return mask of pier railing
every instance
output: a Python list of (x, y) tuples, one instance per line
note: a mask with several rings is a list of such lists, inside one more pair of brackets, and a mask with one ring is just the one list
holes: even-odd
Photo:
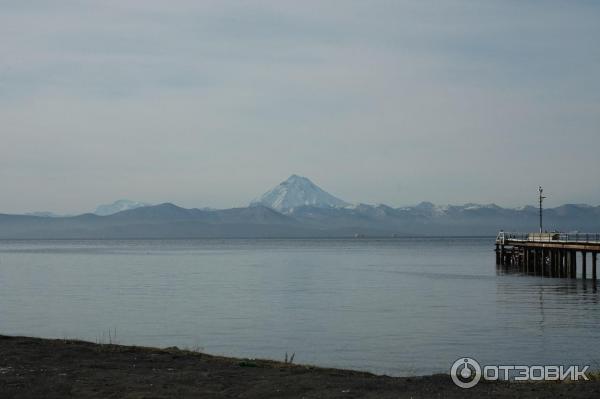
[(596, 243), (600, 244), (600, 233), (565, 233), (555, 232), (535, 233), (513, 232), (500, 232), (496, 238), (497, 243), (503, 244), (507, 241), (536, 242), (576, 243)]

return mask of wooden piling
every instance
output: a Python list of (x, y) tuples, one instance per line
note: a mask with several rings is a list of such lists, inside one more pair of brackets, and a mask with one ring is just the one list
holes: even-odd
[(512, 247), (511, 250), (511, 266), (517, 266), (518, 268), (518, 260), (517, 256), (518, 256), (516, 247)]
[(586, 251), (582, 251), (581, 253), (582, 261), (582, 279), (586, 280), (585, 279), (587, 278), (586, 273), (587, 275), (587, 266), (586, 261), (587, 255)]
[(538, 252), (538, 263), (539, 261), (538, 268), (538, 274), (539, 276), (543, 276), (544, 270), (544, 250), (542, 249), (541, 248)]
[(546, 262), (546, 250), (544, 249), (541, 250), (540, 261), (541, 261), (540, 268), (540, 274), (542, 277), (545, 276)]
[(561, 268), (562, 264), (561, 251), (562, 250), (558, 249), (556, 251), (557, 260), (556, 258), (557, 263), (556, 267), (557, 273), (557, 277), (561, 278)]
[(562, 249), (558, 249), (558, 277), (560, 278), (564, 277), (564, 269), (563, 271), (564, 264), (563, 251)]
[(524, 260), (524, 249), (520, 248), (517, 248), (517, 254), (519, 265), (519, 271), (523, 273), (525, 261)]
[(563, 250), (559, 249), (557, 251), (557, 269), (558, 277), (561, 278), (563, 274), (563, 269), (562, 271), (563, 264), (562, 251)]
[(542, 263), (541, 274), (542, 276), (546, 276), (548, 275), (547, 270), (548, 269), (547, 260), (548, 250), (544, 248), (542, 250)]
[(597, 278), (597, 266), (597, 254), (596, 252), (592, 252), (592, 278), (594, 281), (595, 282)]

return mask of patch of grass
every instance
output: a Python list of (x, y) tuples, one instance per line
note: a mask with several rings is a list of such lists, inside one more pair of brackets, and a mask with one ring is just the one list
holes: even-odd
[(100, 335), (97, 338), (95, 343), (104, 346), (117, 345), (119, 344), (117, 338), (117, 330), (116, 328), (110, 329), (110, 328), (106, 330), (108, 331), (102, 331)]
[(285, 364), (293, 364), (294, 359), (295, 355), (295, 352), (291, 354), (291, 355), (288, 360), (288, 354), (286, 351), (284, 361)]

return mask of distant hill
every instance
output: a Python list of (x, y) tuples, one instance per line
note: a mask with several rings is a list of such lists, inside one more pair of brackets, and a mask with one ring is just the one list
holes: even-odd
[(319, 232), (304, 227), (294, 219), (263, 206), (217, 210), (185, 209), (169, 203), (137, 208), (105, 216), (87, 214), (71, 217), (44, 217), (21, 215), (10, 215), (0, 214), (0, 239), (75, 239), (150, 238), (231, 237), (291, 237), (319, 235)]
[(133, 201), (125, 199), (121, 199), (114, 202), (110, 204), (99, 205), (93, 213), (100, 216), (105, 216), (117, 213), (123, 211), (127, 210), (134, 209), (141, 207), (149, 206), (151, 204), (141, 202)]
[(47, 211), (38, 211), (36, 212), (25, 213), (27, 214), (25, 215), (32, 216), (51, 217), (58, 217), (65, 216), (67, 215), (62, 215)]

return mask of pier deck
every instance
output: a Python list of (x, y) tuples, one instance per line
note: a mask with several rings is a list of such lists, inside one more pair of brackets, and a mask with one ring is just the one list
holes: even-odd
[[(588, 258), (591, 258), (591, 270), (592, 278), (595, 282), (597, 278), (597, 255), (600, 251), (600, 233), (526, 233), (500, 232), (496, 239), (496, 264), (503, 266), (514, 266), (524, 273), (549, 277), (572, 278), (578, 278), (587, 279), (587, 272)], [(577, 268), (578, 258), (581, 266), (579, 273)]]

